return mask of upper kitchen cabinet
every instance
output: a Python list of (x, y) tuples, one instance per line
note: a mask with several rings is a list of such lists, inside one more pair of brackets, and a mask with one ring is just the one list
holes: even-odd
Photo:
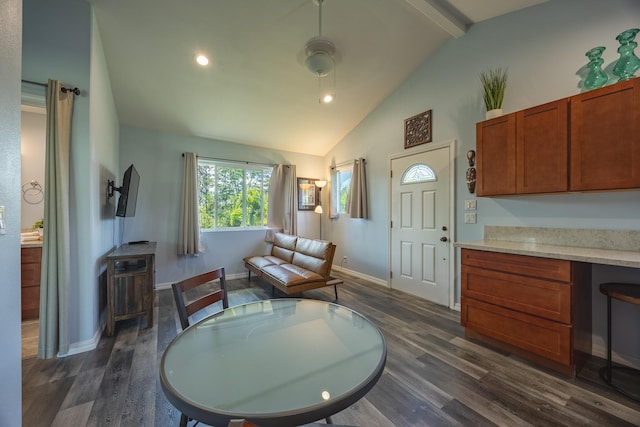
[(562, 192), (568, 190), (568, 98), (556, 101), (476, 124), (477, 146), (477, 196), (491, 196), (536, 193)]
[(640, 188), (640, 79), (636, 78), (609, 86), (580, 94), (571, 98), (570, 108), (571, 138), (570, 191), (622, 189)]
[(476, 125), (477, 175), (477, 196), (493, 196), (576, 191), (619, 190), (640, 188), (640, 77), (520, 111), (501, 117), (481, 122)]
[(477, 196), (505, 195), (514, 194), (516, 190), (516, 115), (513, 113), (482, 122), (476, 124), (476, 149), (477, 171)]
[(566, 192), (568, 187), (568, 98), (560, 100), (517, 112), (516, 117), (516, 194)]

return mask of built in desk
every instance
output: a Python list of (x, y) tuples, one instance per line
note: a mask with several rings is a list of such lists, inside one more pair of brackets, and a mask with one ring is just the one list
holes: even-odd
[(107, 256), (107, 335), (112, 336), (115, 331), (115, 322), (142, 316), (146, 317), (147, 328), (153, 325), (153, 294), (155, 283), (155, 258), (156, 242), (149, 242), (140, 244), (124, 244)]
[(456, 242), (455, 246), (461, 248), (461, 323), (465, 328), (466, 335), (571, 376), (575, 376), (586, 359), (591, 354), (592, 344), (591, 296), (592, 290), (591, 264), (597, 264), (640, 268), (640, 230), (602, 230), (485, 226), (483, 240)]

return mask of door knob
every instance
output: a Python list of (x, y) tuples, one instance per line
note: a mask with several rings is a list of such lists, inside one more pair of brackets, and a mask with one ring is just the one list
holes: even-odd
[(448, 240), (447, 237), (444, 236), (440, 238), (440, 241), (445, 242), (449, 241)]

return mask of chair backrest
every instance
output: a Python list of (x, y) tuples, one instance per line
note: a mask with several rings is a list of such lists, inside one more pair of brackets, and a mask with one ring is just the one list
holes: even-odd
[[(173, 293), (182, 328), (184, 329), (189, 326), (189, 316), (208, 306), (222, 300), (223, 308), (229, 308), (224, 266), (223, 267), (172, 284)], [(185, 304), (183, 293), (213, 281), (219, 279), (220, 289), (216, 290)]]

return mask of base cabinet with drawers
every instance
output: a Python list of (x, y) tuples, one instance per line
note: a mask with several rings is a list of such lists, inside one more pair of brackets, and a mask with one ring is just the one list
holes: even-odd
[(568, 375), (575, 376), (591, 351), (591, 267), (588, 263), (469, 249), (462, 249), (462, 275), (461, 322), (468, 337), (473, 338)]

